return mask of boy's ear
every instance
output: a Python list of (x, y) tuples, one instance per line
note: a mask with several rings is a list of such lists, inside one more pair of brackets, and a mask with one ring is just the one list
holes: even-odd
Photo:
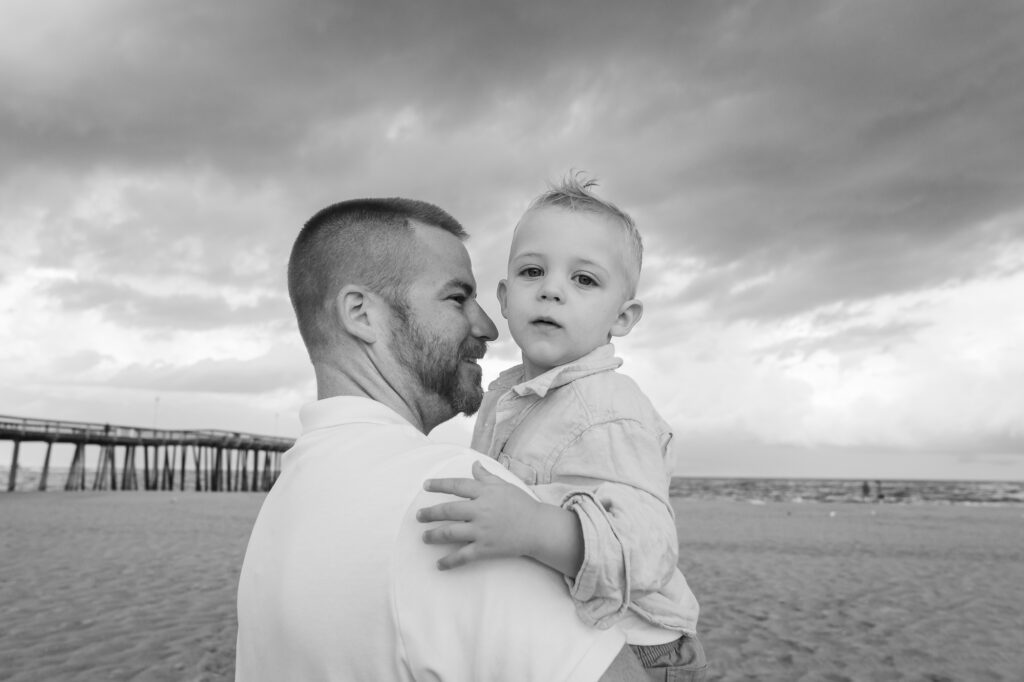
[(507, 279), (503, 279), (499, 281), (497, 289), (497, 296), (500, 306), (501, 313), (504, 318), (508, 320), (507, 307)]
[(643, 314), (643, 305), (641, 301), (637, 299), (632, 299), (623, 303), (621, 307), (618, 315), (610, 331), (610, 336), (626, 336), (631, 330), (640, 320)]
[(350, 335), (370, 344), (375, 343), (378, 335), (378, 326), (380, 314), (378, 302), (371, 293), (356, 285), (347, 285), (340, 290), (335, 299), (335, 313), (339, 326)]

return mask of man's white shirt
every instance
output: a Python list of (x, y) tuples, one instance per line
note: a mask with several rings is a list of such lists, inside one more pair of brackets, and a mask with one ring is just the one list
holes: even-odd
[(493, 460), (465, 447), (434, 444), (394, 411), (365, 397), (334, 397), (306, 405), (300, 414), (304, 433), (283, 459), (283, 470), (261, 509), (250, 539), (239, 582), (236, 678), (239, 682), (319, 680), (539, 680), (598, 680), (625, 642), (618, 629), (596, 630), (579, 621), (561, 575), (529, 559), (486, 560), (448, 571), (437, 570), (436, 562), (453, 548), (424, 544), (421, 533), (431, 526), (415, 520), (416, 509), (454, 498), (421, 489), (425, 478), (471, 477), (472, 462), (481, 461), (490, 471), (523, 488), (528, 489)]

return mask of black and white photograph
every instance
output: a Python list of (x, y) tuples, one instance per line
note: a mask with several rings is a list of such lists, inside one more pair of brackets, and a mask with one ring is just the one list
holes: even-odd
[(1024, 7), (1016, 0), (694, 0), (469, 2), (465, 0), (254, 0), (248, 1), (0, 0), (0, 679), (12, 682), (595, 681), (1018, 682), (1024, 678)]

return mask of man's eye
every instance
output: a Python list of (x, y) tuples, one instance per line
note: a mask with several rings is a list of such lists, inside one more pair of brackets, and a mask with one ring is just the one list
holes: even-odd
[(456, 295), (449, 296), (448, 299), (454, 301), (460, 305), (464, 304), (467, 299), (466, 295), (460, 294), (454, 294)]

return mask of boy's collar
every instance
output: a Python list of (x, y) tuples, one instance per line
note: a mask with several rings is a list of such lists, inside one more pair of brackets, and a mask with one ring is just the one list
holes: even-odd
[(622, 365), (622, 360), (614, 355), (614, 345), (609, 343), (597, 348), (579, 359), (556, 367), (530, 380), (524, 380), (524, 367), (520, 364), (502, 372), (489, 386), (489, 390), (511, 390), (521, 396), (532, 394), (542, 398), (551, 390), (593, 374), (616, 369)]

